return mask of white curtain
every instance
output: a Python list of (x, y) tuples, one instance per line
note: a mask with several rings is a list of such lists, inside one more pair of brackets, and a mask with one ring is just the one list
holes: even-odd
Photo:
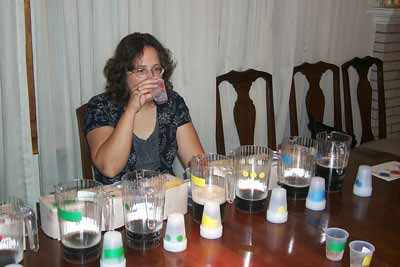
[[(288, 102), (293, 66), (306, 61), (312, 62), (322, 60), (340, 65), (351, 57), (370, 54), (373, 36), (372, 19), (367, 16), (367, 1), (361, 0), (348, 1), (344, 0), (329, 1), (307, 0), (258, 0), (252, 1), (230, 0), (152, 0), (117, 1), (97, 0), (74, 1), (58, 0), (32, 0), (32, 9), (34, 21), (36, 75), (40, 146), (40, 176), (43, 191), (56, 182), (81, 176), (80, 155), (75, 109), (94, 95), (104, 91), (103, 67), (121, 38), (127, 34), (136, 31), (152, 33), (172, 51), (178, 64), (173, 79), (175, 88), (185, 99), (190, 109), (193, 120), (205, 149), (210, 152), (215, 152), (215, 77), (233, 69), (242, 70), (253, 68), (271, 73), (273, 77), (276, 130), (278, 144), (284, 135), (289, 135)], [(227, 151), (238, 145), (238, 139), (233, 121), (232, 111), (236, 95), (228, 85), (224, 83), (223, 116)], [(250, 94), (257, 108), (256, 143), (266, 145), (266, 122), (263, 84), (258, 80)], [(301, 82), (298, 91), (298, 112), (301, 134), (307, 134), (306, 127), (307, 121), (304, 106), (301, 101), (307, 85)], [(327, 101), (326, 120), (329, 124), (333, 104)]]
[(35, 182), (31, 138), (30, 132), (29, 109), (25, 53), (25, 36), (24, 13), (24, 4), (23, 0), (6, 0), (0, 2), (0, 34), (1, 38), (0, 45), (0, 149), (0, 199), (4, 199), (10, 196), (16, 196), (26, 201), (30, 204), (34, 204), (37, 199), (38, 193), (37, 189), (39, 185)]

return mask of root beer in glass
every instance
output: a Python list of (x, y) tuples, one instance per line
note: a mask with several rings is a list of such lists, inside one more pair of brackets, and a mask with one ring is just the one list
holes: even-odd
[(321, 132), (317, 134), (317, 154), (315, 175), (318, 176), (323, 177), (325, 180), (326, 191), (331, 192), (336, 192), (341, 191), (344, 183), (345, 172), (348, 162), (352, 140), (352, 136), (339, 132), (332, 131), (334, 132)]

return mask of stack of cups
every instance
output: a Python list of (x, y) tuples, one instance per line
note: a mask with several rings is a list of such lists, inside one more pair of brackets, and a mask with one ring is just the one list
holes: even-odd
[(349, 243), (350, 253), (350, 266), (360, 266), (367, 267), (370, 265), (375, 248), (371, 243), (364, 241), (353, 241)]
[(286, 222), (288, 217), (287, 206), (287, 198), (286, 189), (282, 188), (274, 188), (272, 191), (266, 218), (269, 222), (276, 223), (282, 223)]
[(124, 256), (124, 250), (123, 246), (121, 233), (117, 231), (109, 231), (104, 234), (103, 249), (102, 256), (100, 260), (100, 267), (126, 267), (126, 260)]
[(372, 171), (370, 166), (366, 165), (360, 165), (358, 170), (356, 179), (353, 188), (353, 194), (362, 197), (367, 197), (371, 196), (372, 192)]
[(326, 236), (326, 257), (330, 260), (334, 261), (338, 261), (342, 260), (344, 251), (345, 249), (346, 242), (349, 235), (348, 232), (343, 229), (339, 228), (329, 228), (325, 230)]
[(164, 249), (171, 252), (179, 252), (184, 251), (187, 247), (187, 240), (185, 231), (185, 227), (184, 218), (183, 214), (173, 213), (168, 216), (166, 231), (163, 243)]
[(212, 239), (216, 239), (221, 237), (222, 235), (223, 227), (221, 223), (221, 218), (220, 207), (219, 203), (211, 201), (209, 201), (205, 203), (204, 209), (202, 217), (202, 221), (200, 227), (200, 234), (203, 238)]
[(319, 211), (324, 210), (326, 205), (325, 192), (325, 180), (321, 177), (313, 177), (311, 180), (309, 189), (308, 194), (306, 200), (306, 208), (311, 209), (309, 210)]

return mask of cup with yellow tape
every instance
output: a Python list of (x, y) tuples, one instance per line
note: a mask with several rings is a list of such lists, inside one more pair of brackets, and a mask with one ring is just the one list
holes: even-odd
[(282, 223), (286, 222), (288, 217), (287, 206), (287, 194), (286, 189), (282, 188), (274, 188), (272, 191), (270, 200), (269, 205), (267, 211), (267, 215), (266, 219), (270, 222), (275, 223)]
[(209, 201), (205, 203), (202, 217), (202, 221), (200, 227), (200, 234), (203, 238), (210, 239), (217, 239), (221, 237), (222, 236), (223, 228), (221, 221), (221, 215), (220, 210), (219, 203), (213, 201)]
[(371, 243), (364, 241), (357, 240), (350, 242), (349, 246), (350, 250), (350, 266), (359, 266), (366, 267), (370, 266), (370, 265), (375, 248)]

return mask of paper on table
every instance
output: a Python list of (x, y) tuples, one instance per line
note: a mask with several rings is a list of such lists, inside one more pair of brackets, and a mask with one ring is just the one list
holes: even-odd
[(372, 174), (377, 177), (387, 181), (392, 181), (397, 179), (400, 178), (400, 162), (396, 161), (391, 161), (393, 162), (388, 162), (376, 165), (372, 167)]

